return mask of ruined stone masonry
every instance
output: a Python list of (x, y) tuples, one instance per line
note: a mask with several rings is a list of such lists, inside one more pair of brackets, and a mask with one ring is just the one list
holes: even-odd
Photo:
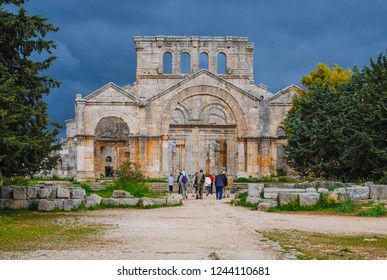
[(67, 132), (65, 145), (61, 153), (61, 159), (56, 172), (58, 176), (68, 178), (75, 177), (79, 181), (92, 180), (111, 175), (112, 170), (117, 170), (123, 162), (130, 161), (137, 163), (146, 177), (165, 177), (170, 173), (176, 174), (184, 169), (189, 175), (200, 169), (214, 173), (224, 169), (232, 176), (257, 177), (268, 176), (287, 169), (283, 157), (283, 146), (286, 141), (283, 125), (287, 112), (291, 108), (293, 95), (297, 93), (297, 87), (292, 85), (274, 94), (263, 84), (256, 85), (253, 79), (253, 66), (254, 44), (243, 37), (159, 36), (139, 36), (134, 38), (137, 60), (136, 80), (133, 85), (120, 86), (110, 83), (85, 96), (77, 93), (75, 103), (75, 119), (66, 121)]

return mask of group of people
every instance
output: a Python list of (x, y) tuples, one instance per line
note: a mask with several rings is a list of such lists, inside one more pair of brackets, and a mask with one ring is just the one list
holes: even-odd
[[(220, 200), (224, 197), (228, 196), (228, 193), (224, 192), (224, 188), (227, 188), (228, 184), (228, 180), (225, 171), (219, 172), (219, 174), (215, 176), (211, 173), (204, 173), (202, 169), (198, 172), (195, 172), (190, 179), (189, 175), (184, 171), (180, 172), (177, 179), (178, 188), (178, 193), (181, 194), (183, 199), (188, 199), (188, 187), (191, 186), (192, 181), (192, 187), (193, 197), (197, 196), (196, 199), (203, 199), (203, 193), (205, 190), (207, 197), (209, 194), (213, 194), (213, 187), (215, 186), (216, 195), (216, 199)], [(172, 193), (175, 180), (171, 173), (167, 180), (168, 185), (170, 193)]]

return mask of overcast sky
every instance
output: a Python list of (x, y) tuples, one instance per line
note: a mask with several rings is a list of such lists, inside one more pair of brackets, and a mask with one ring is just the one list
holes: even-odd
[(60, 27), (60, 31), (49, 36), (59, 44), (55, 54), (59, 57), (50, 69), (50, 75), (62, 82), (61, 88), (54, 90), (46, 100), (49, 104), (49, 115), (52, 120), (64, 124), (64, 120), (74, 118), (74, 102), (76, 93), (88, 94), (110, 82), (121, 86), (135, 82), (136, 59), (133, 36), (171, 35), (182, 36), (244, 36), (254, 43), (254, 78), (256, 84), (263, 83), (269, 87), (269, 91), (274, 93), (291, 84), (300, 84), (300, 78), (315, 68), (319, 61), (331, 66), (336, 63), (345, 68), (351, 68), (355, 65), (361, 67), (369, 64), (369, 58), (375, 58), (387, 48), (387, 0), (381, 0), (207, 0), (31, 0), (25, 6), (30, 14), (39, 14), (48, 18), (50, 23)]

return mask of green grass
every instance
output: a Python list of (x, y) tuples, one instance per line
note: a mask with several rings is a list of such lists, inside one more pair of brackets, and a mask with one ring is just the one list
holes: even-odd
[(239, 195), (238, 199), (234, 200), (231, 200), (230, 204), (234, 206), (238, 206), (250, 208), (253, 210), (257, 210), (259, 203), (251, 203), (246, 201), (248, 196), (248, 194), (247, 192)]
[(362, 211), (358, 214), (359, 216), (370, 217), (379, 217), (387, 215), (387, 210), (384, 205), (385, 204), (380, 204), (370, 209), (363, 211)]
[(87, 244), (98, 238), (98, 235), (103, 232), (104, 226), (97, 224), (88, 224), (80, 221), (76, 213), (66, 213), (65, 215), (60, 213), (41, 213), (26, 211), (19, 211), (14, 210), (10, 211), (0, 211), (0, 245), (1, 251), (13, 251), (40, 250), (59, 250), (69, 248), (75, 245), (79, 246), (79, 240), (82, 240), (82, 243)]
[(378, 259), (383, 260), (387, 259), (387, 235), (371, 235), (351, 236), (343, 235), (327, 234), (295, 230), (272, 230), (260, 232), (263, 236), (281, 245), (285, 252), (287, 248), (293, 248), (297, 251), (296, 255), (298, 259), (304, 259), (309, 260), (313, 259), (324, 260), (373, 260)]
[(335, 202), (331, 200), (328, 200), (326, 195), (322, 194), (319, 199), (315, 205), (306, 206), (308, 205), (300, 205), (299, 199), (288, 204), (275, 207), (270, 207), (267, 212), (279, 212), (283, 211), (294, 212), (316, 212), (339, 213), (355, 213), (359, 208), (355, 205), (351, 199), (347, 199), (342, 202)]

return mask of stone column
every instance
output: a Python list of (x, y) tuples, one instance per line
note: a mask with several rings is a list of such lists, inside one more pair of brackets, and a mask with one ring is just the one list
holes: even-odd
[(261, 151), (262, 155), (261, 158), (261, 162), (262, 170), (261, 168), (262, 176), (266, 177), (271, 175), (270, 170), (271, 161), (270, 156), (270, 139), (262, 139), (261, 142)]
[(143, 173), (147, 172), (146, 164), (147, 162), (147, 137), (145, 136), (140, 136), (139, 139), (139, 161), (140, 169)]
[(193, 139), (192, 148), (193, 166), (193, 171), (199, 171), (201, 161), (200, 154), (200, 138), (199, 129), (196, 127), (192, 129), (192, 141)]
[(270, 171), (272, 175), (277, 175), (277, 160), (278, 162), (277, 155), (277, 145), (276, 141), (272, 141), (271, 144), (270, 150), (271, 158), (270, 167)]
[(87, 136), (77, 135), (77, 170), (76, 177), (78, 181), (95, 180), (94, 155), (94, 136)]
[(159, 138), (161, 138), (161, 171), (165, 176), (168, 172), (168, 151), (168, 135), (163, 135)]
[(237, 158), (238, 164), (238, 169), (236, 173), (238, 174), (235, 174), (239, 177), (244, 177), (248, 174), (246, 174), (245, 151), (246, 139), (244, 138), (239, 138), (238, 140), (237, 138), (238, 148), (238, 160)]
[(259, 173), (258, 153), (258, 143), (256, 138), (251, 138), (247, 139), (247, 170), (248, 174), (254, 177), (258, 177)]

